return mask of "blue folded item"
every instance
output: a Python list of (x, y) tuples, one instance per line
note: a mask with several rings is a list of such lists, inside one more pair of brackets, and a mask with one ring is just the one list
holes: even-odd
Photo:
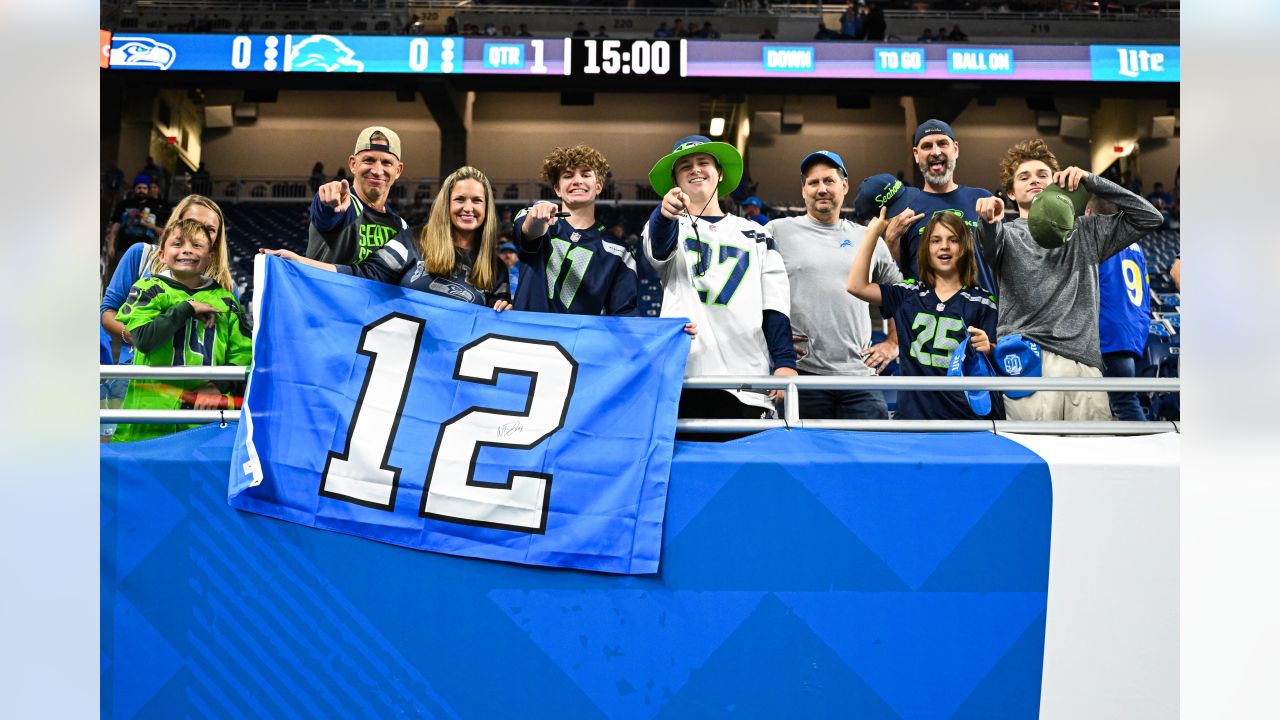
[[(995, 377), (995, 371), (987, 357), (970, 346), (970, 338), (966, 336), (953, 351), (950, 357), (947, 373), (948, 376)], [(977, 391), (965, 391), (965, 396), (973, 412), (980, 416), (987, 416), (991, 411), (992, 404), (989, 391), (979, 390)]]
[[(1009, 377), (1041, 377), (1041, 349), (1037, 343), (1019, 334), (1014, 334), (1002, 338), (998, 341), (994, 350), (994, 359), (996, 370)], [(1010, 398), (1021, 398), (1034, 394), (1035, 391), (1006, 391), (1005, 395)]]

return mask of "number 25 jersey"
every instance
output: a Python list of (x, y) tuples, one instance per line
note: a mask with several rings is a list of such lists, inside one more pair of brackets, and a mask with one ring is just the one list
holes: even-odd
[(757, 223), (735, 216), (697, 218), (696, 229), (691, 218), (681, 215), (677, 220), (676, 250), (662, 260), (654, 256), (654, 246), (663, 244), (650, 236), (651, 222), (645, 225), (642, 240), (646, 257), (658, 272), (664, 291), (660, 317), (687, 317), (698, 325), (698, 333), (692, 343), (684, 375), (771, 375), (769, 352), (762, 327), (764, 310), (771, 310), (790, 315), (790, 290), (783, 260), (768, 232)]

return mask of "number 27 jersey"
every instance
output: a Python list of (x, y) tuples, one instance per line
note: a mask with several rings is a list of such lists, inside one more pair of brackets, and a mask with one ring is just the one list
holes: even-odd
[(646, 257), (658, 272), (665, 292), (660, 317), (687, 317), (698, 325), (698, 333), (693, 341), (685, 373), (686, 377), (698, 375), (770, 375), (769, 353), (762, 328), (763, 312), (767, 309), (790, 315), (790, 291), (784, 263), (769, 233), (756, 223), (733, 215), (717, 218), (697, 218), (696, 229), (689, 216), (678, 217), (677, 248), (665, 259), (654, 258), (649, 223), (644, 227), (643, 244)]

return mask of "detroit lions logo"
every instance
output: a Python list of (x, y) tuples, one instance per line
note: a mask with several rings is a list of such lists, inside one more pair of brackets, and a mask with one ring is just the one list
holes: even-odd
[(1011, 376), (1016, 376), (1021, 374), (1022, 370), (1022, 363), (1020, 358), (1015, 355), (1008, 355), (1003, 359), (1003, 363), (1006, 373)]
[(313, 35), (294, 45), (290, 60), (290, 70), (334, 72), (342, 71), (351, 72), (364, 72), (364, 63), (354, 59), (355, 52), (333, 36), (325, 35)]
[(109, 63), (111, 67), (144, 68), (166, 70), (172, 65), (176, 57), (176, 50), (171, 46), (146, 37), (118, 37), (113, 37)]
[(842, 240), (842, 241), (838, 247), (838, 249), (849, 248), (854, 246), (850, 239), (847, 238)]

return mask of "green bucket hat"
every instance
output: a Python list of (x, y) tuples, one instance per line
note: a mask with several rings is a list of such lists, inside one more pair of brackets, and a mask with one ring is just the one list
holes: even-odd
[(672, 152), (659, 160), (651, 170), (648, 176), (652, 187), (659, 196), (663, 196), (675, 186), (673, 171), (675, 163), (682, 157), (697, 153), (711, 154), (718, 162), (723, 172), (723, 177), (717, 188), (717, 198), (729, 195), (738, 185), (741, 180), (743, 168), (742, 157), (735, 147), (724, 142), (712, 141), (704, 136), (695, 135), (682, 138), (674, 146)]
[(1028, 214), (1027, 222), (1030, 233), (1035, 242), (1046, 249), (1052, 249), (1063, 246), (1074, 226), (1075, 218), (1083, 212), (1089, 195), (1082, 183), (1075, 191), (1070, 192), (1055, 184), (1051, 184), (1033, 198)]

